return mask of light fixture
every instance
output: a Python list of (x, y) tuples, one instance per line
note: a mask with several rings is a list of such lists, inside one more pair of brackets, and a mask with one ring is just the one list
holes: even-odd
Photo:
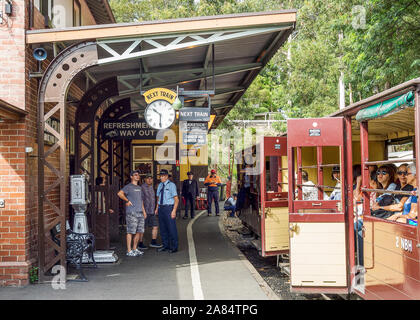
[(175, 100), (172, 105), (172, 106), (174, 110), (178, 110), (182, 107), (182, 103), (180, 99), (179, 98), (179, 93), (178, 95), (179, 88), (177, 85), (177, 95)]

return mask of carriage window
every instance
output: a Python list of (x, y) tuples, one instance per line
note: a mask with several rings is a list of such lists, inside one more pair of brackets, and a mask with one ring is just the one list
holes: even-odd
[(278, 190), (279, 174), (279, 157), (275, 156), (267, 156), (265, 159), (265, 165), (266, 191), (269, 192), (277, 192)]
[(307, 147), (295, 148), (296, 160), (295, 175), (294, 179), (295, 191), (295, 200), (313, 201), (326, 200), (341, 200), (341, 182), (342, 170), (340, 164), (340, 147), (328, 146), (326, 147)]

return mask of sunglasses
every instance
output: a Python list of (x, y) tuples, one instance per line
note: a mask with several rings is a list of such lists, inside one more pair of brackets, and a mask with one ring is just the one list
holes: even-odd
[(386, 175), (389, 173), (386, 171), (377, 171), (376, 174), (379, 175)]
[(398, 171), (397, 174), (400, 175), (407, 176), (408, 174), (408, 172), (406, 171)]

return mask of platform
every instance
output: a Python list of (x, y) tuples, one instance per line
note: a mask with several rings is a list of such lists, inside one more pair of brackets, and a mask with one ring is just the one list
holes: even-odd
[[(31, 285), (21, 288), (0, 288), (0, 299), (70, 299), (74, 300), (97, 299), (120, 299), (124, 300), (137, 299), (147, 299), (167, 300), (190, 299), (198, 298), (193, 291), (192, 271), (187, 237), (187, 226), (191, 219), (185, 220), (178, 218), (177, 222), (179, 235), (179, 252), (172, 254), (166, 252), (158, 253), (155, 249), (149, 248), (142, 257), (129, 257), (125, 256), (123, 245), (119, 243), (116, 251), (120, 259), (118, 263), (111, 265), (100, 264), (98, 269), (88, 269), (84, 271), (89, 281), (84, 283), (72, 282), (66, 282), (66, 290), (54, 290), (50, 284)], [(264, 300), (268, 298), (247, 265), (241, 259), (238, 251), (232, 244), (221, 232), (219, 226), (219, 217), (207, 216), (207, 212), (204, 212), (197, 218), (192, 227), (193, 237), (202, 295), (205, 300), (212, 299), (222, 299), (243, 300), (247, 299)]]

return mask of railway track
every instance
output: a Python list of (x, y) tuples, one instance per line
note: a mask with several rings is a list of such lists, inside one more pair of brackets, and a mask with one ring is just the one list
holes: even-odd
[(258, 240), (251, 236), (243, 226), (239, 219), (222, 217), (224, 220), (224, 225), (227, 235), (233, 243), (245, 256), (275, 293), (283, 300), (345, 300), (349, 298), (347, 296), (318, 294), (303, 294), (290, 292), (290, 268), (288, 260), (288, 255), (284, 255), (278, 258), (276, 256), (264, 258), (259, 255), (259, 251), (261, 250), (260, 243)]

